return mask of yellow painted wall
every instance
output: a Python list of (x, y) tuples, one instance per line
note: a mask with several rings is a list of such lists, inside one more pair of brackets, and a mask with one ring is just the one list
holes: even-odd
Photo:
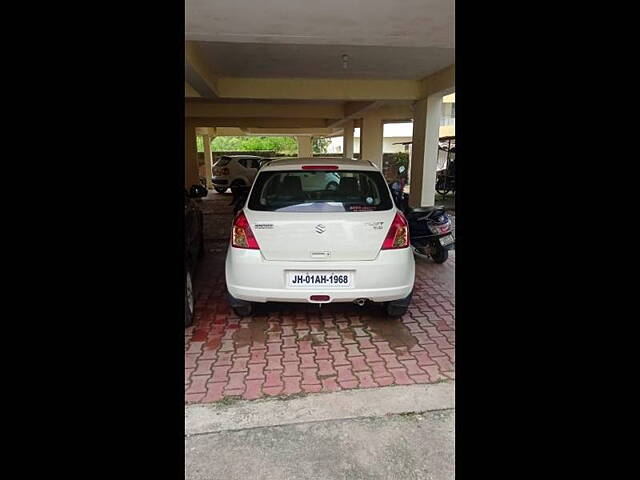
[(447, 125), (443, 126), (440, 126), (439, 132), (439, 136), (441, 137), (450, 136), (455, 136), (455, 125)]
[(422, 82), (418, 80), (377, 80), (343, 79), (293, 78), (223, 78), (217, 79), (217, 84), (221, 97), (264, 99), (283, 99), (338, 100), (414, 100), (421, 97)]

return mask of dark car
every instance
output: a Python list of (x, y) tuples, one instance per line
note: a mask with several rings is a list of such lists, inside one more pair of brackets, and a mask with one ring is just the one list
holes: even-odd
[(185, 214), (184, 232), (185, 232), (184, 254), (185, 278), (185, 327), (189, 326), (193, 320), (195, 304), (195, 297), (193, 285), (193, 280), (198, 261), (204, 255), (203, 214), (200, 208), (198, 199), (207, 195), (207, 189), (201, 185), (193, 185), (189, 191), (185, 190), (185, 202), (184, 206)]

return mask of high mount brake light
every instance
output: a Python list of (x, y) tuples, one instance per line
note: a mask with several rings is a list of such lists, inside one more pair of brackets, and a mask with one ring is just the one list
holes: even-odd
[(336, 165), (305, 165), (301, 166), (302, 170), (338, 170), (338, 166)]
[(243, 211), (240, 211), (234, 221), (232, 229), (232, 246), (237, 248), (254, 249), (260, 249), (256, 239), (253, 234), (248, 221)]
[(409, 244), (409, 239), (408, 222), (402, 213), (397, 212), (381, 248), (381, 250), (406, 248)]

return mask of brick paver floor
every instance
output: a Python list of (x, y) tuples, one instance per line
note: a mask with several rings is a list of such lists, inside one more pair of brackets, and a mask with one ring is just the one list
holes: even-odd
[(231, 310), (225, 297), (224, 262), (231, 216), (229, 196), (212, 193), (203, 203), (205, 213), (207, 253), (196, 278), (196, 313), (193, 325), (185, 329), (185, 402), (202, 403), (218, 401), (227, 396), (255, 399), (262, 397), (419, 383), (429, 383), (455, 378), (455, 293), (454, 280), (455, 252), (451, 251), (449, 259), (444, 265), (438, 265), (427, 259), (416, 258), (416, 280), (412, 302), (408, 313), (401, 318), (387, 318), (379, 305), (368, 305), (361, 308), (353, 304), (334, 304), (322, 305), (273, 303), (259, 306), (252, 317), (238, 317)]

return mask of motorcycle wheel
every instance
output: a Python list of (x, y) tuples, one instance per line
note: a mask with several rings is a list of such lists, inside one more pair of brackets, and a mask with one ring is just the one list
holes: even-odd
[(436, 186), (436, 192), (444, 196), (451, 191), (451, 190), (448, 185), (439, 185), (441, 186)]
[(431, 256), (435, 263), (441, 264), (445, 262), (448, 258), (448, 250), (446, 249), (438, 242), (435, 246), (435, 253), (432, 253)]

